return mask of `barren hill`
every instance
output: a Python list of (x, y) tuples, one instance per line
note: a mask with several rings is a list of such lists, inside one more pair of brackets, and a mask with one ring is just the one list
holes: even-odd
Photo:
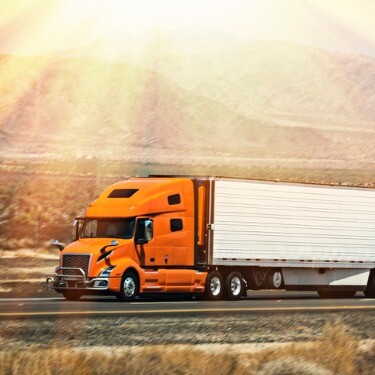
[(6, 56), (0, 57), (0, 141), (3, 154), (30, 152), (36, 154), (54, 153), (66, 158), (87, 155), (141, 162), (173, 162), (185, 164), (193, 163), (246, 165), (260, 161), (265, 165), (289, 165), (316, 168), (373, 168), (375, 157), (375, 60), (367, 57), (335, 54), (307, 47), (278, 43), (262, 42), (215, 52), (213, 56), (201, 55), (174, 55), (165, 51), (139, 61), (143, 67), (133, 65), (124, 60), (108, 60), (78, 56), (71, 58), (48, 56), (25, 58)]
[(253, 42), (222, 51), (213, 56), (197, 55), (184, 56), (169, 54), (152, 66), (159, 72), (172, 79), (183, 87), (221, 102), (246, 114), (253, 113), (277, 113), (339, 118), (375, 121), (374, 103), (375, 99), (375, 59), (367, 56), (334, 53), (310, 47), (280, 42)]

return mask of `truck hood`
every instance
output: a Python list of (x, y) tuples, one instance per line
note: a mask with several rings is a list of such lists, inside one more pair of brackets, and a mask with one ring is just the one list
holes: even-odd
[(66, 246), (64, 250), (60, 254), (60, 262), (62, 262), (62, 256), (66, 254), (72, 254), (83, 255), (87, 254), (91, 256), (89, 264), (88, 275), (90, 277), (98, 277), (101, 271), (112, 265), (112, 264), (105, 255), (103, 259), (99, 259), (101, 254), (100, 250), (106, 245), (110, 244), (112, 240), (118, 240), (118, 246), (112, 246), (107, 248), (105, 252), (109, 252), (115, 249), (114, 254), (118, 256), (118, 250), (122, 255), (130, 243), (133, 243), (133, 239), (126, 239), (104, 238), (89, 238), (87, 239), (80, 239)]
[(117, 246), (112, 246), (107, 248), (106, 251), (117, 248), (126, 244), (133, 240), (129, 239), (101, 238), (88, 238), (86, 239), (80, 239), (72, 243), (65, 247), (61, 254), (70, 253), (85, 254), (100, 255), (100, 250), (105, 246), (110, 244), (112, 240), (117, 240), (119, 245)]

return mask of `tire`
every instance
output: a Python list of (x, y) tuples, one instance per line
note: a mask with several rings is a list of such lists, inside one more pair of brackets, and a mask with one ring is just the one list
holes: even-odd
[(209, 300), (218, 300), (222, 299), (223, 296), (224, 286), (223, 278), (220, 272), (216, 271), (212, 271), (207, 277), (205, 285), (205, 298)]
[(355, 296), (356, 292), (357, 291), (318, 291), (319, 296), (326, 299), (329, 298), (335, 299), (344, 298), (352, 298)]
[(244, 292), (244, 284), (242, 278), (242, 276), (240, 272), (231, 272), (226, 279), (224, 287), (225, 287), (225, 296), (227, 300), (239, 300), (243, 294)]
[(123, 275), (120, 288), (120, 292), (118, 293), (117, 298), (120, 301), (127, 302), (134, 301), (137, 296), (138, 296), (139, 290), (139, 280), (137, 274), (136, 274), (132, 271), (128, 271)]
[(271, 269), (268, 274), (267, 279), (268, 287), (271, 289), (282, 289), (283, 287), (283, 280), (281, 271), (277, 269), (276, 270), (272, 269)]
[(365, 291), (364, 292), (365, 297), (370, 298), (375, 298), (375, 274), (373, 269), (370, 274), (370, 278), (367, 286)]
[(69, 301), (75, 301), (79, 300), (82, 295), (82, 293), (81, 291), (71, 290), (65, 290), (67, 291), (62, 291), (62, 293), (65, 299)]

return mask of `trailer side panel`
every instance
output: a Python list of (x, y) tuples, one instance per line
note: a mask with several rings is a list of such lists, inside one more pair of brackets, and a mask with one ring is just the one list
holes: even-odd
[(213, 264), (240, 265), (264, 265), (271, 266), (278, 261), (282, 267), (318, 267), (328, 267), (373, 268), (375, 261), (375, 190), (363, 188), (332, 187), (328, 186), (231, 180), (217, 179), (215, 183), (214, 209)]

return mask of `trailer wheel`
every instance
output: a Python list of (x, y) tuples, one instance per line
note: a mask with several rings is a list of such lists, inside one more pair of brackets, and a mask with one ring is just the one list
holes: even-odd
[(242, 280), (242, 276), (240, 272), (231, 272), (226, 279), (225, 284), (225, 295), (226, 299), (231, 300), (239, 300), (243, 294), (244, 290), (244, 284)]
[(122, 278), (120, 289), (120, 291), (117, 295), (117, 299), (120, 301), (129, 302), (134, 300), (138, 294), (139, 292), (139, 281), (137, 275), (132, 271), (128, 271), (126, 272), (125, 272)]
[(224, 284), (223, 282), (223, 278), (220, 272), (216, 271), (212, 271), (207, 277), (205, 287), (205, 295), (206, 299), (213, 300), (218, 300), (222, 299), (223, 293), (223, 288)]
[(322, 298), (326, 299), (330, 298), (334, 299), (343, 298), (351, 298), (355, 296), (356, 292), (357, 291), (318, 291), (319, 296)]
[(267, 279), (268, 285), (270, 289), (281, 289), (283, 285), (283, 280), (281, 271), (277, 269), (275, 271), (274, 269), (270, 269)]
[(71, 301), (75, 301), (79, 300), (82, 295), (82, 293), (81, 291), (73, 290), (66, 290), (62, 292), (62, 293), (65, 299)]
[(373, 269), (370, 274), (370, 278), (367, 286), (364, 292), (366, 298), (375, 298), (375, 273)]

